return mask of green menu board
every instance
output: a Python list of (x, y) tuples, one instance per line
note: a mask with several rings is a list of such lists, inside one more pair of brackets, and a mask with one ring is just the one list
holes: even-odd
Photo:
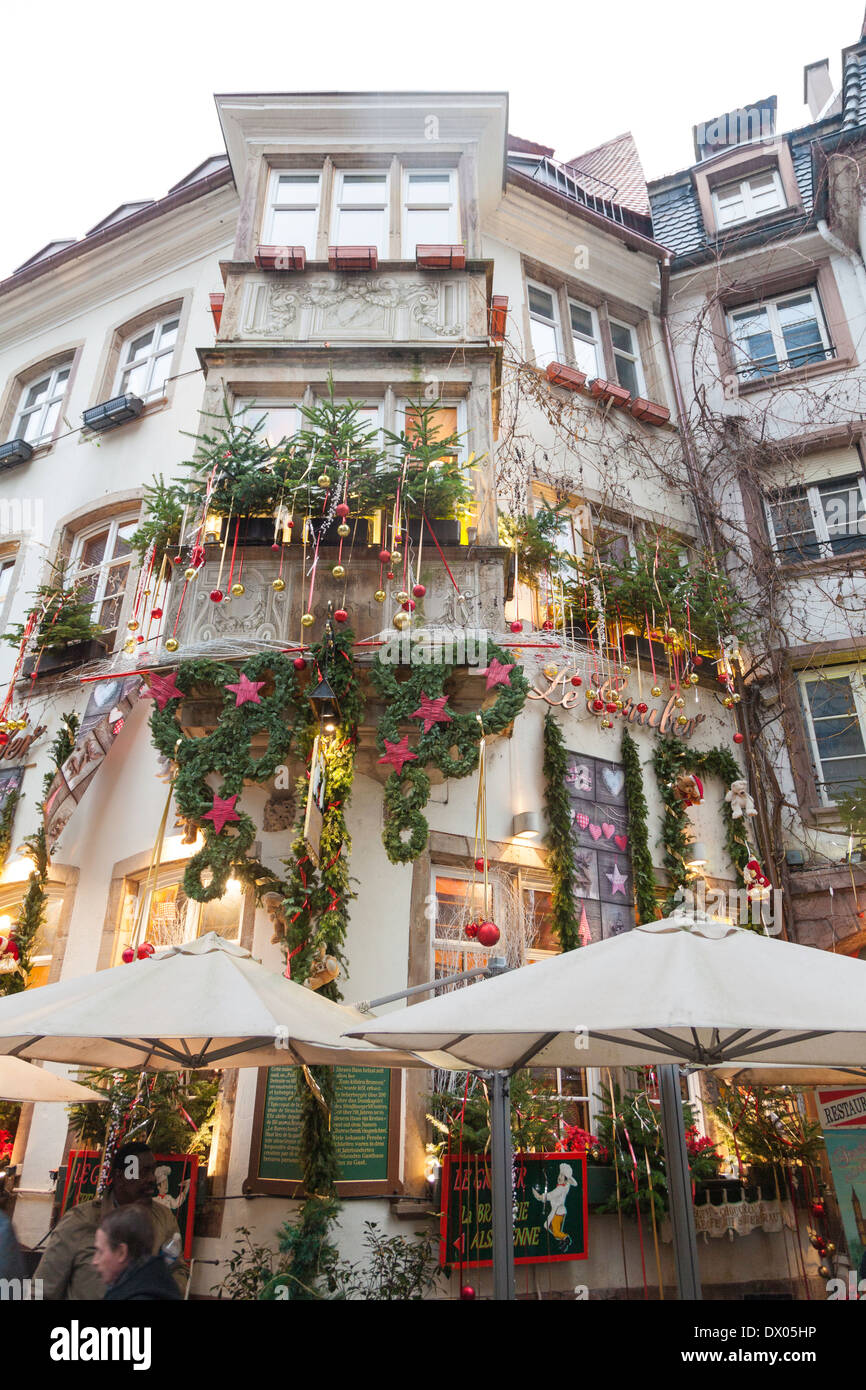
[[(388, 1068), (336, 1067), (335, 1072), (335, 1096), (331, 1118), (342, 1182), (386, 1181), (388, 1176), (391, 1092), (391, 1072)], [(302, 1177), (298, 1159), (300, 1132), (300, 1101), (297, 1069), (290, 1067), (271, 1067), (268, 1073), (262, 1116), (257, 1178), (272, 1181), (298, 1181)]]

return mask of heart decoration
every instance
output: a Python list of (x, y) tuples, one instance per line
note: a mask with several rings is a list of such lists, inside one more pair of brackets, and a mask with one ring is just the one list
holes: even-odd
[(606, 767), (602, 771), (603, 780), (609, 792), (613, 795), (618, 795), (622, 788), (624, 783), (624, 770)]
[(589, 832), (593, 840), (597, 841), (602, 835), (602, 829), (597, 824), (592, 823), (588, 825)]
[(616, 835), (614, 838), (614, 842), (620, 851), (624, 852), (626, 848), (628, 840), (627, 835)]
[(615, 827), (612, 823), (603, 822), (601, 827), (606, 839), (610, 839), (614, 835)]
[(586, 830), (589, 823), (589, 819), (588, 814), (581, 812), (575, 814), (574, 818), (577, 825), (581, 831)]

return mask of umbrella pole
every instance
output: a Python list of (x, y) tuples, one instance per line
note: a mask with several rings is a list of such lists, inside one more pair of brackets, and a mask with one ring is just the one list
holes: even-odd
[(690, 1178), (686, 1146), (682, 1104), (679, 1085), (679, 1069), (674, 1065), (658, 1066), (660, 1101), (660, 1116), (665, 1153), (670, 1214), (676, 1275), (680, 1301), (693, 1301), (702, 1299)]
[(510, 1073), (494, 1070), (492, 1078), (492, 1092), (490, 1100), (491, 1170), (494, 1300), (515, 1300), (513, 1214), (513, 1153), (511, 1128)]

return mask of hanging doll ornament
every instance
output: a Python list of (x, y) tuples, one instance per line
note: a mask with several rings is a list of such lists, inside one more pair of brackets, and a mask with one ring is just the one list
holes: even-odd
[(734, 820), (757, 815), (757, 811), (753, 798), (748, 794), (746, 781), (742, 779), (734, 780), (725, 796), (725, 801), (731, 806), (731, 816)]
[(701, 779), (694, 774), (686, 773), (681, 773), (672, 784), (672, 792), (675, 799), (685, 806), (696, 806), (702, 803), (704, 795), (704, 789)]
[(762, 869), (759, 862), (755, 857), (751, 857), (747, 862), (743, 870), (743, 875), (746, 886), (748, 898), (760, 900), (767, 898), (772, 890), (770, 881)]
[(19, 948), (11, 936), (0, 936), (0, 974), (8, 974), (20, 969), (19, 960)]

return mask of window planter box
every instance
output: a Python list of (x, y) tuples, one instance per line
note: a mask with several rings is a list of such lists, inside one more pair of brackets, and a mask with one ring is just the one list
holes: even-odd
[(270, 245), (259, 245), (256, 250), (255, 261), (257, 268), (266, 270), (301, 271), (305, 269), (306, 259), (306, 252), (304, 246)]
[[(457, 546), (460, 542), (460, 522), (455, 519), (435, 519), (429, 518), (429, 525), (441, 546)], [(415, 518), (409, 517), (407, 525), (408, 533), (412, 542), (417, 544), (423, 539), (425, 546), (431, 542), (430, 530), (420, 517)]]
[(493, 295), (489, 311), (489, 335), (495, 342), (500, 343), (504, 340), (506, 329), (509, 300), (507, 296), (501, 296)]
[(330, 270), (354, 270), (375, 271), (378, 267), (378, 252), (376, 246), (328, 246), (328, 262)]
[(212, 293), (209, 295), (210, 309), (213, 317), (215, 328), (215, 333), (219, 333), (221, 318), (225, 297), (225, 293)]
[(633, 400), (629, 408), (632, 415), (638, 419), (653, 424), (663, 424), (670, 420), (670, 411), (662, 406), (639, 397)]
[(33, 453), (33, 446), (23, 439), (15, 439), (0, 445), (0, 470), (6, 470), (25, 463), (29, 461)]
[(103, 659), (108, 653), (108, 647), (102, 639), (97, 638), (72, 644), (62, 647), (45, 649), (40, 656), (34, 654), (26, 658), (22, 667), (22, 676), (39, 678), (55, 675), (91, 661)]
[(597, 377), (590, 385), (590, 389), (593, 396), (618, 407), (626, 406), (630, 399), (630, 393), (627, 388), (622, 387), (618, 384)]
[(421, 268), (464, 269), (466, 261), (464, 245), (430, 244), (418, 244), (416, 248), (416, 265)]
[(555, 361), (548, 364), (546, 371), (547, 377), (552, 383), (573, 391), (582, 390), (586, 381), (586, 374), (564, 364)]
[(139, 417), (144, 407), (144, 403), (139, 397), (129, 394), (119, 396), (83, 411), (84, 426), (93, 432), (104, 432)]

